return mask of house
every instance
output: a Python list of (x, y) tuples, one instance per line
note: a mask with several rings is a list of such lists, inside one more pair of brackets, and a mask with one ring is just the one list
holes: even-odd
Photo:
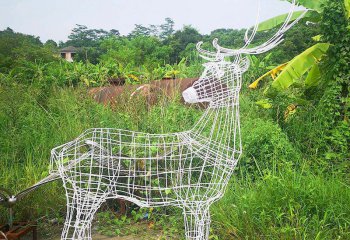
[(62, 48), (60, 51), (60, 53), (61, 57), (65, 59), (69, 62), (73, 62), (75, 54), (77, 53), (77, 48), (76, 48), (72, 46), (67, 46), (69, 47)]

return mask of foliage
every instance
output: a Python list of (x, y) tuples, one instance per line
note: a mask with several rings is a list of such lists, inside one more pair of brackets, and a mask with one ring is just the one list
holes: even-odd
[[(297, 0), (297, 3), (309, 9), (314, 10), (321, 13), (322, 11), (323, 13), (323, 4), (324, 4), (326, 0)], [(293, 0), (286, 0), (290, 2)]]
[(129, 217), (125, 215), (120, 217), (117, 216), (110, 211), (103, 211), (97, 214), (98, 228), (98, 232), (99, 232), (106, 236), (133, 236), (139, 239), (142, 234), (142, 239), (180, 239), (180, 235), (184, 233), (180, 230), (183, 223), (182, 221), (178, 221), (179, 217), (179, 211), (172, 211), (172, 215), (168, 217), (164, 211), (162, 215), (155, 213), (157, 210), (152, 209), (147, 209), (131, 210), (131, 216)]
[(277, 74), (281, 71), (287, 66), (288, 62), (283, 64), (282, 64), (274, 68), (263, 75), (261, 76), (251, 84), (249, 86), (250, 89), (257, 89), (260, 82), (265, 78), (269, 76), (271, 76), (272, 79), (276, 79)]
[(136, 24), (134, 30), (127, 37), (132, 38), (142, 36), (151, 36), (156, 37), (163, 40), (166, 39), (171, 36), (174, 32), (174, 21), (170, 18), (165, 18), (165, 23), (160, 25), (149, 25), (148, 27), (138, 24)]
[(158, 65), (163, 65), (169, 62), (169, 56), (171, 53), (171, 49), (167, 46), (163, 45), (159, 39), (152, 37), (139, 36), (131, 39), (125, 38), (126, 37), (120, 38), (112, 37), (105, 40), (101, 42), (101, 49), (106, 53), (100, 56), (102, 61), (110, 61), (112, 60), (124, 65), (129, 64), (136, 66), (147, 65), (145, 66), (154, 68)]
[[(258, 30), (259, 31), (264, 31), (272, 29), (284, 23), (289, 14), (283, 14), (267, 20), (263, 22), (259, 23)], [(291, 21), (293, 21), (299, 18), (303, 15), (305, 11), (298, 11), (294, 12), (290, 20)]]
[(288, 138), (282, 131), (282, 129), (276, 124), (270, 121), (257, 118), (252, 119), (245, 119), (242, 124), (243, 148), (245, 149), (243, 157), (239, 164), (240, 168), (243, 168), (244, 174), (248, 172), (253, 175), (258, 176), (267, 171), (276, 171), (285, 165), (296, 166), (300, 156), (297, 149), (293, 147)]
[[(318, 69), (318, 65), (317, 65), (322, 58), (326, 53), (330, 45), (326, 43), (318, 43), (297, 56), (286, 65), (282, 71), (272, 83), (272, 87), (278, 90), (283, 90), (291, 86), (295, 81), (300, 79), (304, 74), (312, 69), (311, 74), (315, 74)], [(311, 79), (305, 83), (310, 86)], [(310, 76), (309, 79), (313, 77)]]
[(220, 237), (220, 239), (347, 239), (350, 237), (348, 217), (350, 210), (348, 203), (350, 200), (350, 192), (349, 187), (342, 184), (342, 180), (334, 176), (327, 177), (321, 176), (315, 176), (309, 173), (310, 169), (304, 168), (300, 170), (289, 170), (287, 165), (285, 170), (276, 174), (268, 173), (256, 181), (251, 181), (249, 175), (245, 175), (231, 183), (228, 191), (222, 200), (212, 207), (212, 211), (214, 212), (213, 221), (215, 231)]
[(75, 28), (73, 28), (71, 33), (68, 37), (69, 39), (64, 45), (68, 46), (72, 45), (76, 47), (91, 47), (96, 46), (97, 42), (111, 36), (118, 36), (120, 35), (118, 30), (113, 29), (108, 32), (102, 29), (88, 29), (86, 26), (77, 24)]
[[(303, 19), (296, 25), (285, 34), (284, 41), (280, 45), (275, 48), (271, 57), (271, 61), (276, 65), (290, 61), (290, 60), (315, 44), (313, 37), (320, 33), (319, 26), (307, 21), (307, 20)], [(273, 31), (275, 30), (270, 30)]]
[(329, 51), (328, 56), (324, 63), (327, 72), (325, 76), (328, 81), (323, 87), (322, 96), (318, 109), (324, 113), (323, 118), (325, 128), (329, 130), (328, 134), (329, 146), (326, 156), (334, 163), (341, 165), (346, 172), (348, 168), (348, 164), (342, 164), (344, 159), (349, 158), (350, 132), (349, 122), (350, 116), (350, 69), (348, 64), (350, 60), (350, 32), (348, 28), (350, 23), (347, 14), (343, 1), (339, 0), (335, 1), (326, 1), (321, 25), (322, 35), (322, 40), (333, 44)]
[(17, 67), (21, 67), (28, 62), (43, 62), (54, 61), (55, 57), (53, 56), (53, 52), (51, 48), (46, 46), (43, 46), (39, 39), (39, 38), (32, 36), (14, 32), (12, 29), (8, 28), (5, 30), (0, 32), (0, 72), (5, 73), (9, 73), (12, 69)]
[(164, 41), (165, 46), (166, 45), (170, 45), (172, 48), (172, 52), (170, 56), (170, 62), (174, 63), (175, 62), (181, 61), (180, 57), (183, 51), (185, 51), (188, 44), (198, 43), (201, 39), (201, 34), (196, 29), (191, 26), (183, 26), (185, 27), (181, 30), (176, 31), (173, 35)]
[[(315, 145), (319, 144), (317, 150), (319, 154), (324, 154), (325, 158), (337, 166), (336, 168), (341, 171), (347, 171), (348, 165), (344, 160), (349, 157), (348, 150), (350, 141), (349, 137), (350, 133), (349, 122), (349, 82), (350, 76), (348, 63), (350, 59), (349, 50), (350, 32), (348, 31), (349, 21), (347, 17), (346, 7), (343, 5), (343, 1), (325, 1), (323, 6), (322, 17), (319, 23), (320, 24), (321, 34), (320, 40), (327, 43), (319, 43), (308, 49), (301, 54), (295, 57), (284, 69), (271, 85), (280, 92), (276, 95), (275, 91), (269, 90), (265, 92), (269, 96), (274, 98), (274, 102), (277, 112), (280, 109), (286, 109), (285, 100), (280, 101), (283, 97), (295, 106), (293, 113), (300, 110), (300, 114), (314, 114), (313, 119), (318, 119), (317, 121), (313, 120), (322, 130), (323, 143), (321, 145), (319, 139), (315, 139)], [(309, 70), (309, 74), (304, 80), (302, 75)], [(288, 129), (288, 123), (283, 123), (284, 127)], [(296, 126), (291, 123), (292, 129), (296, 130)], [(309, 136), (315, 135), (310, 131), (308, 131)], [(307, 118), (301, 116), (298, 120)], [(305, 137), (305, 132), (300, 135)], [(285, 116), (290, 114), (286, 111)], [(293, 137), (298, 137), (293, 133)], [(291, 85), (295, 88), (290, 89)], [(328, 51), (327, 55), (323, 56)]]
[(344, 4), (346, 11), (347, 18), (350, 18), (350, 1), (348, 0), (344, 0)]
[(273, 64), (271, 60), (271, 58), (272, 54), (268, 54), (264, 57), (258, 57), (253, 55), (249, 56), (250, 64), (251, 68), (248, 71), (244, 76), (246, 79), (250, 79), (249, 80), (258, 78), (263, 73), (267, 70), (276, 68), (271, 64)]
[[(286, 34), (285, 41), (270, 54), (251, 57), (251, 69), (245, 74), (240, 104), (244, 153), (238, 167), (237, 176), (233, 178), (224, 197), (212, 208), (214, 225), (211, 230), (211, 239), (336, 239), (349, 239), (349, 233), (349, 144), (350, 133), (349, 122), (349, 56), (350, 37), (348, 13), (344, 0), (325, 1), (321, 10), (317, 1), (300, 1), (308, 7), (315, 6), (319, 18), (314, 25), (299, 24)], [(202, 35), (190, 25), (174, 32), (172, 19), (168, 19), (161, 25), (135, 28), (134, 35), (120, 36), (117, 30), (108, 31), (88, 28), (78, 24), (70, 36), (70, 40), (60, 46), (76, 45), (83, 52), (73, 64), (56, 58), (57, 44), (52, 40), (43, 44), (35, 37), (17, 33), (9, 29), (0, 32), (0, 160), (0, 185), (16, 192), (30, 186), (47, 175), (49, 157), (51, 148), (76, 137), (84, 130), (91, 127), (109, 127), (157, 133), (174, 132), (190, 129), (201, 115), (203, 109), (182, 104), (179, 94), (172, 96), (156, 96), (159, 102), (154, 106), (149, 106), (143, 96), (132, 99), (127, 94), (119, 96), (114, 107), (96, 104), (88, 95), (88, 87), (107, 85), (110, 78), (124, 79), (129, 84), (147, 83), (152, 80), (167, 77), (198, 77), (202, 70), (202, 62), (194, 51), (196, 42), (203, 39), (208, 43), (215, 37), (219, 38), (223, 46), (237, 48), (244, 45), (243, 40), (245, 30), (219, 29), (208, 35)], [(182, 211), (167, 208), (163, 210), (144, 210), (132, 209), (129, 216), (116, 217), (113, 210), (104, 209), (97, 216), (99, 231), (107, 235), (129, 235), (145, 233), (147, 240), (160, 234), (173, 240), (182, 235)], [(306, 69), (310, 72), (306, 79), (293, 79), (293, 84), (273, 98), (260, 101), (263, 90), (252, 91), (247, 89), (248, 83), (282, 63), (290, 60), (315, 44), (312, 38), (317, 35), (320, 41), (331, 45), (327, 54), (317, 66), (311, 63)], [(35, 191), (15, 208), (17, 220), (38, 218), (57, 219), (58, 224), (62, 224), (65, 214), (65, 199), (60, 181)], [(262, 43), (275, 29), (257, 33), (256, 44)], [(295, 60), (293, 69), (304, 69), (305, 57)], [(1, 207), (0, 219), (4, 221), (8, 213)]]
[(73, 28), (71, 33), (68, 37), (69, 40), (63, 44), (60, 44), (60, 47), (71, 46), (77, 47), (79, 51), (75, 57), (75, 61), (87, 61), (95, 64), (98, 63), (98, 58), (99, 60), (100, 55), (104, 53), (102, 49), (99, 46), (101, 41), (106, 38), (120, 35), (119, 31), (114, 29), (108, 31), (101, 29), (90, 29), (84, 25), (77, 24), (75, 28)]

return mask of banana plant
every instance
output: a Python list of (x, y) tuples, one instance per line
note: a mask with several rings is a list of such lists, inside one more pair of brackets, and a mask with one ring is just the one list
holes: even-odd
[(305, 84), (306, 88), (317, 86), (320, 80), (320, 72), (318, 64), (326, 54), (330, 46), (330, 43), (318, 43), (297, 56), (292, 60), (277, 67), (266, 73), (260, 77), (249, 86), (252, 90), (257, 88), (259, 83), (266, 77), (271, 76), (274, 80), (272, 84), (273, 88), (279, 91), (285, 90), (300, 79), (307, 73), (308, 74), (305, 80)]
[[(330, 43), (317, 43), (290, 61), (279, 66), (266, 73), (260, 77), (249, 86), (252, 89), (256, 89), (261, 81), (268, 76), (272, 75), (273, 81), (272, 86), (274, 90), (281, 91), (285, 90), (298, 80), (302, 78), (307, 72), (308, 74), (305, 80), (305, 84), (306, 88), (314, 86), (317, 86), (320, 80), (320, 71), (318, 65), (319, 61), (325, 56), (330, 46)], [(309, 9), (309, 13), (304, 16), (304, 20), (314, 21), (318, 22), (321, 18), (320, 15), (323, 11), (322, 6), (324, 0), (298, 0), (299, 4), (304, 7)], [(258, 31), (264, 31), (269, 30), (283, 23), (287, 15), (281, 15), (260, 23)], [(301, 15), (303, 11), (298, 11), (294, 13), (293, 18), (295, 19)], [(322, 36), (316, 36), (313, 40), (318, 41), (322, 39)], [(344, 0), (344, 3), (349, 3), (350, 0)], [(280, 75), (276, 76), (280, 71)]]
[(166, 72), (164, 76), (166, 78), (174, 78), (172, 79), (181, 78), (186, 78), (187, 76), (185, 72), (186, 72), (186, 68), (187, 68), (186, 64), (187, 60), (186, 58), (183, 58), (179, 63), (172, 65), (167, 64), (165, 68), (166, 68)]
[(263, 75), (256, 80), (251, 84), (249, 86), (250, 89), (257, 89), (260, 82), (265, 78), (271, 75), (272, 79), (276, 79), (277, 75), (285, 68), (288, 63), (289, 62), (282, 64), (274, 68)]
[(344, 5), (346, 10), (346, 14), (348, 19), (350, 18), (350, 0), (344, 0)]
[[(303, 18), (307, 21), (316, 22), (316, 23), (320, 21), (321, 19), (321, 14), (323, 10), (322, 7), (324, 0), (298, 0), (299, 5), (308, 9), (309, 9), (309, 11)], [(258, 31), (265, 31), (270, 30), (284, 23), (285, 20), (288, 14), (284, 14), (277, 16), (260, 23), (259, 26)], [(304, 13), (304, 10), (300, 11), (298, 11), (294, 12), (292, 17), (290, 21), (293, 21), (299, 17)], [(282, 0), (285, 1), (291, 2), (291, 0)], [(343, 1), (349, 2), (349, 0), (345, 0)]]
[[(304, 79), (304, 85), (306, 89), (313, 86), (317, 86), (319, 84), (321, 77), (320, 70), (318, 64), (326, 54), (330, 46), (330, 43), (321, 43), (319, 42), (294, 58), (290, 61), (282, 64), (264, 74), (251, 84), (249, 88), (254, 89), (258, 88), (259, 83), (264, 79), (270, 75), (273, 80), (271, 86), (266, 89), (264, 93), (269, 97), (275, 96), (275, 93), (283, 91), (287, 89), (294, 84), (300, 82), (300, 79)], [(322, 6), (324, 0), (298, 0), (299, 4), (309, 10), (307, 14), (303, 16), (304, 21), (308, 21), (317, 24), (321, 19), (321, 15), (323, 11)], [(288, 15), (284, 14), (262, 22), (259, 26), (258, 31), (268, 31), (282, 24), (287, 16)], [(264, 108), (270, 108), (273, 106), (268, 98), (257, 102), (256, 104)], [(293, 14), (292, 20), (298, 18), (305, 11), (298, 11)], [(286, 110), (285, 119), (287, 119), (290, 114), (295, 112), (297, 108), (293, 108), (293, 111)], [(320, 35), (315, 41), (323, 38)], [(308, 73), (306, 79), (304, 76)], [(293, 104), (289, 106), (297, 106)]]

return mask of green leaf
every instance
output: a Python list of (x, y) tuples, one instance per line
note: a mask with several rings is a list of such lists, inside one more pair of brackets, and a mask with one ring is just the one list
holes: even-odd
[[(259, 24), (258, 31), (264, 31), (269, 30), (284, 23), (288, 15), (289, 14), (284, 14), (272, 18), (260, 23)], [(294, 12), (292, 17), (291, 20), (292, 21), (293, 21), (300, 17), (305, 11), (298, 11)]]
[[(297, 0), (298, 4), (303, 6), (309, 9), (315, 10), (316, 11), (320, 13), (321, 13), (323, 9), (322, 8), (322, 4), (326, 1), (324, 0)], [(291, 0), (286, 0), (289, 2), (291, 2)]]
[(265, 109), (269, 109), (272, 108), (272, 104), (271, 103), (268, 99), (264, 99), (264, 100), (257, 101), (256, 104), (261, 107)]
[(319, 84), (321, 77), (320, 69), (319, 68), (318, 64), (315, 64), (310, 71), (307, 77), (306, 76), (305, 84), (307, 88), (317, 86)]
[(315, 65), (319, 62), (329, 49), (330, 45), (329, 43), (318, 43), (297, 56), (292, 60), (288, 64), (281, 73), (275, 80), (272, 84), (272, 87), (280, 91), (286, 89), (292, 85), (295, 81), (299, 79)]
[(346, 8), (346, 14), (347, 18), (350, 18), (350, 0), (344, 0), (345, 10)]
[(170, 194), (172, 190), (170, 189), (166, 189), (165, 192), (166, 195), (169, 195)]
[(323, 35), (317, 35), (311, 38), (316, 42), (319, 42), (321, 40), (322, 36)]

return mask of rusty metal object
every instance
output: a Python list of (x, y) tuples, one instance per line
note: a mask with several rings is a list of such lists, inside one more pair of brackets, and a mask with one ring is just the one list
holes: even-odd
[(152, 81), (148, 84), (131, 85), (117, 86), (112, 86), (93, 88), (89, 90), (89, 94), (99, 103), (106, 105), (113, 105), (117, 104), (118, 97), (123, 96), (128, 99), (132, 98), (136, 96), (144, 96), (147, 100), (147, 105), (150, 106), (155, 105), (157, 102), (158, 96), (165, 96), (171, 98), (177, 95), (181, 95), (181, 92), (193, 85), (194, 82), (198, 80), (198, 78), (189, 78), (185, 79), (168, 79), (162, 80)]
[(125, 78), (109, 78), (108, 80), (109, 84), (116, 86), (121, 86), (125, 85), (126, 81)]
[(28, 223), (29, 222), (17, 222), (19, 223), (14, 223), (12, 227), (11, 228), (8, 224), (0, 226), (0, 231), (4, 233), (6, 237), (6, 238), (0, 234), (0, 239), (15, 240), (20, 240), (22, 236), (23, 237), (32, 232), (32, 238), (33, 240), (37, 240), (37, 227), (36, 223), (32, 222)]
[(194, 82), (198, 80), (198, 78), (188, 78), (184, 79), (168, 79), (153, 81), (151, 81), (150, 85), (154, 88), (159, 90), (163, 94), (167, 96), (172, 97), (176, 95), (176, 94), (180, 94), (182, 97), (181, 93), (186, 89), (192, 86)]

